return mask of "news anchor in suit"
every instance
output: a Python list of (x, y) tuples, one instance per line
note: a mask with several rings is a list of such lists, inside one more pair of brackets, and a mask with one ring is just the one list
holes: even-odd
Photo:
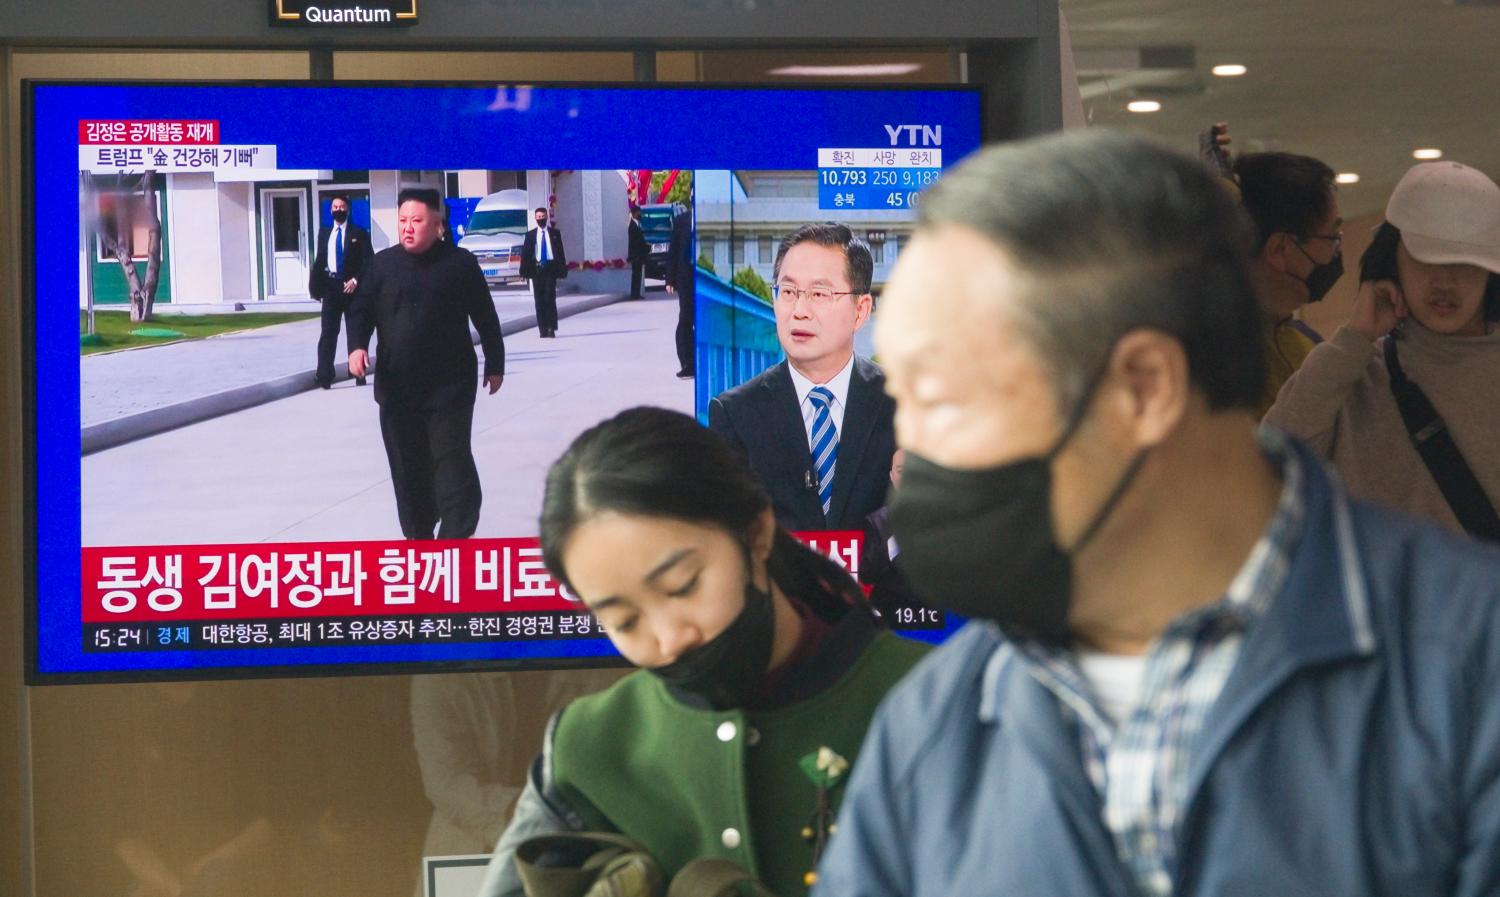
[(557, 281), (566, 277), (567, 265), (560, 230), (548, 224), (548, 210), (539, 206), (534, 212), (536, 227), (529, 230), (523, 242), (519, 273), (521, 277), (531, 281), (538, 328), (541, 338), (554, 338), (559, 327), (556, 301)]
[[(309, 295), (322, 303), (321, 316), (321, 332), (317, 349), (316, 381), (321, 388), (330, 389), (334, 376), (334, 358), (341, 322), (350, 316), (353, 299), (359, 280), (373, 255), (369, 232), (349, 221), (350, 205), (347, 197), (338, 194), (330, 200), (330, 211), (334, 226), (323, 229), (319, 236), (309, 282)], [(353, 326), (350, 318), (346, 331), (346, 350), (353, 350)], [(363, 386), (366, 378), (358, 377), (357, 385)]]
[(885, 504), (895, 448), (894, 403), (884, 392), (884, 375), (878, 365), (854, 354), (854, 335), (871, 316), (873, 263), (868, 245), (842, 224), (806, 224), (781, 242), (774, 267), (776, 333), (788, 359), (710, 401), (708, 426), (742, 453), (769, 493), (777, 519), (786, 528), (796, 531), (863, 529), (867, 516)]
[[(350, 374), (362, 378), (371, 366), (368, 350), (372, 334), (379, 334), (374, 390), (401, 530), (407, 539), (438, 539), (468, 539), (477, 529), (482, 501), (481, 484), (472, 451), (472, 423), (478, 387), (494, 395), (502, 386), (505, 360), (501, 325), (480, 265), (471, 253), (443, 239), (443, 202), (436, 189), (408, 188), (398, 194), (397, 230), (400, 243), (377, 254), (356, 294), (352, 319), (353, 347), (349, 357)], [(470, 322), (479, 333), (484, 355), (482, 374), (470, 334)]]

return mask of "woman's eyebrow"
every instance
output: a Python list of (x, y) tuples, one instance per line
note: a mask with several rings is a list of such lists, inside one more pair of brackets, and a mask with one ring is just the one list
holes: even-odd
[(683, 548), (669, 555), (646, 575), (643, 581), (647, 584), (653, 584), (659, 577), (681, 561), (696, 552), (691, 548)]

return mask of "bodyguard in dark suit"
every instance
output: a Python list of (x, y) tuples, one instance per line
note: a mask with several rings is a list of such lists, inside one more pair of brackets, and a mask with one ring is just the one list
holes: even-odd
[(646, 240), (640, 221), (640, 208), (632, 203), (630, 207), (630, 220), (628, 226), (628, 244), (627, 259), (631, 265), (632, 273), (630, 299), (639, 299), (643, 297), (643, 282), (644, 268), (651, 252), (650, 243)]
[[(322, 302), (321, 319), (321, 333), (317, 349), (316, 381), (320, 387), (329, 389), (334, 377), (334, 358), (341, 322), (349, 316), (355, 290), (373, 254), (370, 236), (363, 228), (349, 221), (350, 204), (346, 196), (332, 197), (329, 207), (334, 224), (320, 233), (309, 283), (309, 295)], [(353, 351), (353, 326), (351, 318), (346, 334), (346, 350)], [(364, 385), (363, 377), (357, 379), (357, 385)]]
[(680, 366), (677, 378), (686, 379), (695, 377), (695, 283), (696, 261), (694, 254), (693, 214), (690, 204), (688, 209), (674, 216), (665, 271), (666, 288), (677, 295), (679, 303), (679, 319), (675, 334), (676, 348)]
[(504, 349), (500, 323), (479, 264), (472, 254), (441, 239), (442, 203), (436, 190), (410, 188), (399, 195), (398, 228), (401, 243), (377, 254), (356, 293), (349, 369), (354, 376), (364, 376), (369, 363), (367, 350), (372, 333), (377, 334), (379, 355), (374, 387), (402, 532), (409, 539), (441, 538), (468, 538), (477, 528), (482, 495), (470, 444), (478, 365), (469, 331), (470, 321), (479, 332), (484, 352), (484, 383), (491, 395), (501, 387), (504, 370)]
[(548, 226), (548, 213), (546, 208), (540, 207), (533, 212), (537, 227), (528, 231), (523, 243), (519, 272), (520, 276), (531, 281), (538, 329), (542, 338), (555, 338), (558, 326), (556, 295), (556, 282), (566, 277), (567, 265), (560, 231), (555, 227)]
[(874, 301), (869, 293), (874, 268), (868, 245), (841, 224), (805, 225), (781, 243), (775, 265), (777, 331), (788, 359), (710, 401), (709, 426), (742, 452), (771, 496), (778, 521), (791, 530), (862, 529), (867, 516), (885, 504), (894, 450), (894, 402), (884, 393), (884, 376), (877, 364), (854, 355), (854, 334), (868, 319)]

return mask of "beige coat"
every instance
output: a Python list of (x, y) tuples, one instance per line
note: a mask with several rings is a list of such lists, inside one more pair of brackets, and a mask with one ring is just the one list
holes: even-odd
[[(1383, 358), (1383, 339), (1373, 344), (1349, 327), (1342, 327), (1330, 341), (1318, 345), (1282, 389), (1264, 421), (1299, 437), (1334, 463), (1352, 494), (1438, 521), (1457, 531), (1460, 525), (1411, 442), (1392, 395)], [(1500, 509), (1500, 329), (1481, 337), (1439, 336), (1410, 319), (1399, 342), (1399, 359), (1408, 378), (1420, 386), (1448, 426), (1452, 438), (1493, 505)]]

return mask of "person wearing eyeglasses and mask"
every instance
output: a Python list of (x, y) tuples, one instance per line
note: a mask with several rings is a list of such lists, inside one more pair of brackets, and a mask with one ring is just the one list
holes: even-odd
[(1349, 321), (1326, 343), (1319, 346), (1284, 388), (1265, 421), (1302, 438), (1335, 463), (1352, 493), (1426, 517), (1481, 538), (1500, 543), (1500, 327), (1500, 186), (1479, 171), (1454, 161), (1420, 163), (1409, 170), (1391, 194), (1384, 217), (1361, 261), (1361, 283)]
[(1266, 383), (1245, 216), (1201, 164), (1140, 138), (1092, 129), (988, 148), (967, 159), (924, 193), (917, 230), (889, 280), (877, 333), (906, 460), (890, 514), (906, 572), (922, 598), (972, 619), (892, 690), (872, 723), (823, 864), (814, 897), (942, 897), (983, 894), (1070, 897), (1275, 895), (1279, 897), (1482, 897), (1500, 889), (1500, 554), (1429, 523), (1351, 500), (1315, 454), (1272, 428), (1257, 433), (1255, 409)]
[(1255, 226), (1257, 248), (1251, 262), (1251, 273), (1263, 313), (1262, 332), (1269, 373), (1267, 388), (1256, 409), (1262, 416), (1271, 408), (1282, 385), (1292, 376), (1318, 342), (1317, 335), (1294, 317), (1304, 305), (1321, 301), (1343, 275), (1342, 220), (1333, 170), (1321, 161), (1306, 156), (1278, 152), (1240, 154), (1231, 166), (1242, 204)]
[(780, 242), (773, 270), (776, 332), (787, 359), (754, 378), (719, 395), (709, 405), (709, 427), (749, 460), (750, 466), (770, 494), (778, 522), (795, 531), (862, 529), (866, 517), (885, 503), (894, 448), (893, 403), (884, 393), (884, 376), (878, 364), (855, 355), (855, 334), (871, 319), (873, 260), (868, 244), (841, 223), (805, 224)]
[(805, 894), (850, 762), (854, 764), (869, 720), (883, 694), (927, 649), (881, 629), (847, 571), (777, 526), (764, 491), (724, 443), (690, 416), (661, 409), (637, 407), (584, 432), (549, 470), (540, 525), (543, 556), (550, 570), (594, 615), (624, 658), (640, 669), (606, 691), (572, 703), (552, 722), (515, 814), (490, 864), (481, 897), (512, 897), (521, 891), (513, 858), (517, 846), (532, 835), (566, 831), (620, 832), (641, 843), (669, 878), (694, 858), (715, 857), (735, 862), (783, 897)]

